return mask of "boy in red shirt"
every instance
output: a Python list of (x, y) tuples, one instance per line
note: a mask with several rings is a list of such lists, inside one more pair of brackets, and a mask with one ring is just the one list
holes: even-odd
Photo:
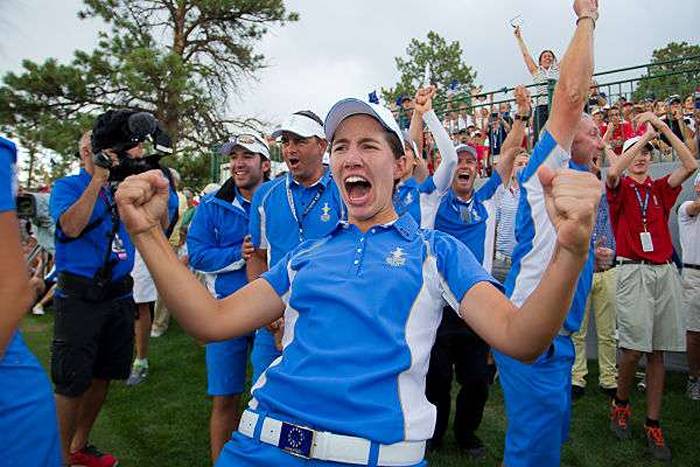
[[(644, 353), (647, 359), (647, 416), (645, 426), (648, 447), (654, 458), (670, 461), (671, 453), (665, 442), (659, 423), (665, 373), (663, 351), (685, 351), (685, 338), (681, 306), (681, 292), (678, 272), (671, 260), (673, 251), (668, 222), (670, 212), (682, 188), (682, 183), (693, 174), (698, 165), (689, 150), (664, 122), (651, 112), (638, 116), (639, 124), (647, 122), (649, 129), (642, 137), (633, 138), (625, 142), (623, 154), (611, 165), (607, 175), (607, 197), (617, 245), (617, 302), (619, 345), (621, 352), (617, 393), (611, 402), (611, 429), (622, 440), (630, 437), (629, 420), (631, 416), (629, 393), (639, 360)], [(670, 174), (655, 180), (649, 177), (648, 172), (651, 159), (651, 146), (648, 142), (656, 137), (657, 130), (668, 138), (681, 160), (681, 165)]]

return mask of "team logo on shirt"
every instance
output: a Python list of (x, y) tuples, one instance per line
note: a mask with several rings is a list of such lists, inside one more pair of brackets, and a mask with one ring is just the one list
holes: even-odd
[(404, 203), (407, 205), (411, 204), (413, 200), (413, 197), (411, 192), (409, 192), (405, 198)]
[(327, 202), (325, 202), (323, 208), (320, 210), (322, 210), (322, 214), (320, 218), (322, 222), (327, 222), (329, 221), (331, 217), (329, 213), (332, 209), (329, 207)]
[(385, 259), (386, 263), (394, 267), (400, 267), (405, 265), (406, 261), (405, 252), (399, 246), (395, 250), (391, 251), (389, 255)]

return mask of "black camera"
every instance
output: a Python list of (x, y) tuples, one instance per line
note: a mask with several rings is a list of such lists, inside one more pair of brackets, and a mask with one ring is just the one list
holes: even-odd
[[(130, 176), (160, 167), (159, 159), (165, 155), (172, 154), (172, 140), (164, 130), (160, 122), (150, 113), (122, 109), (124, 110), (110, 110), (98, 117), (92, 131), (91, 141), (94, 163), (100, 167), (109, 169), (110, 175), (109, 180), (113, 182), (119, 182)], [(147, 140), (152, 142), (155, 153), (142, 158), (133, 158), (128, 155), (128, 151)], [(110, 155), (105, 152), (108, 148), (116, 154), (118, 162), (115, 166)]]
[(16, 213), (19, 218), (28, 219), (34, 218), (37, 213), (36, 201), (33, 194), (23, 193), (16, 196)]

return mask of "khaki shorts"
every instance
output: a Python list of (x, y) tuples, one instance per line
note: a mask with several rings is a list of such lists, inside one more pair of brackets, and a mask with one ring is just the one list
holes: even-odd
[(683, 308), (685, 312), (686, 322), (686, 329), (690, 331), (700, 332), (700, 270), (692, 269), (683, 269), (682, 274), (683, 300)]
[(640, 264), (629, 264), (617, 266), (617, 291), (616, 306), (619, 337), (619, 347), (648, 353), (654, 351), (685, 351), (685, 321), (681, 307), (681, 288), (680, 279), (677, 269), (671, 264), (656, 265)]

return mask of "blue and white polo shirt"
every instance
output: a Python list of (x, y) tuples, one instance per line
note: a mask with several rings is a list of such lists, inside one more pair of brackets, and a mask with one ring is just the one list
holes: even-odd
[(482, 265), (487, 272), (491, 270), (495, 237), (495, 213), (497, 205), (496, 193), (501, 181), (500, 175), (494, 170), (492, 175), (479, 189), (474, 192), (469, 201), (464, 201), (457, 196), (452, 189), (443, 197), (438, 208), (434, 228), (452, 235), (466, 245)]
[(296, 182), (289, 173), (284, 177), (266, 183), (254, 193), (251, 207), (249, 228), (253, 245), (258, 248), (267, 250), (268, 260), (268, 267), (273, 266), (304, 240), (318, 239), (327, 235), (333, 230), (339, 221), (345, 218), (345, 209), (338, 189), (330, 172), (327, 168), (319, 181), (308, 188)]
[(421, 228), (428, 229), (433, 228), (436, 214), (439, 204), (445, 193), (438, 190), (434, 182), (433, 177), (428, 177), (424, 182), (420, 184), (412, 177), (397, 185), (393, 198), (394, 207), (398, 215), (409, 213), (420, 226)]
[(403, 441), (422, 441), (432, 437), (437, 411), (425, 398), (425, 379), (432, 347), (445, 300), (455, 308), (472, 286), (482, 281), (496, 283), (461, 242), (444, 233), (420, 229), (411, 216), (405, 214), (392, 224), (374, 226), (363, 234), (355, 225), (341, 223), (326, 238), (303, 243), (263, 275), (286, 305), (284, 351), (265, 371), (252, 389), (251, 409), (274, 415), (280, 419), (335, 433), (356, 436), (387, 444)]
[[(554, 251), (557, 235), (546, 211), (543, 189), (536, 172), (543, 164), (554, 170), (568, 167), (575, 170), (588, 171), (587, 167), (578, 165), (571, 160), (569, 155), (546, 129), (534, 149), (527, 166), (520, 172), (520, 202), (516, 218), (516, 238), (518, 242), (513, 252), (512, 266), (504, 284), (507, 295), (517, 306), (521, 306), (538, 285)], [(590, 291), (592, 280), (594, 255), (590, 253), (587, 261), (579, 277), (573, 300), (563, 327), (569, 333), (577, 332), (580, 327), (584, 312), (586, 299)]]

